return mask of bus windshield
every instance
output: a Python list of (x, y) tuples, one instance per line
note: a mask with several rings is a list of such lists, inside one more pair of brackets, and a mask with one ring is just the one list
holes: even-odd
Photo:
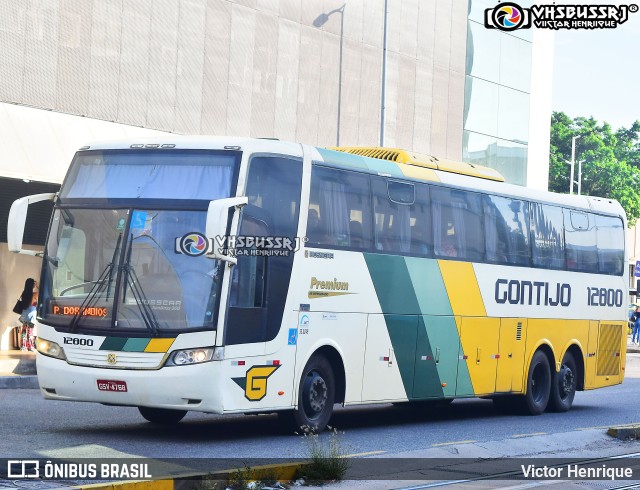
[(210, 243), (204, 237), (208, 201), (230, 197), (241, 153), (204, 150), (110, 150), (78, 152), (60, 194), (60, 203), (55, 211), (46, 248), (39, 315), (42, 320), (57, 327), (80, 332), (104, 330), (137, 331), (146, 335), (173, 334), (183, 331), (215, 328), (217, 299), (220, 287), (222, 266), (205, 253)]

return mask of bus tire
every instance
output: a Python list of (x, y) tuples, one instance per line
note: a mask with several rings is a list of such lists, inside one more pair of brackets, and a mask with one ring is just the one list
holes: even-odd
[(141, 415), (148, 421), (156, 424), (167, 425), (171, 425), (176, 424), (182, 420), (187, 413), (185, 410), (177, 410), (157, 408), (145, 407), (140, 406), (138, 409)]
[(567, 412), (571, 407), (576, 393), (577, 373), (576, 363), (573, 356), (570, 352), (566, 352), (563, 358), (559, 373), (553, 370), (550, 398), (549, 401), (549, 410), (556, 412)]
[(523, 413), (531, 415), (539, 415), (544, 412), (549, 402), (551, 387), (551, 373), (550, 364), (548, 359), (544, 352), (538, 350), (534, 354), (529, 367), (527, 378), (527, 389), (526, 393), (520, 400), (520, 408)]
[(280, 412), (279, 417), (285, 429), (299, 430), (316, 433), (322, 431), (327, 425), (332, 414), (335, 397), (335, 380), (332, 366), (324, 356), (315, 354), (309, 360), (303, 370), (298, 390), (298, 407), (292, 411)]

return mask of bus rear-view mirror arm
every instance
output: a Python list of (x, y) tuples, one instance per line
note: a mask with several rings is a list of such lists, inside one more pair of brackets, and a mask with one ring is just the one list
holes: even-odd
[(28, 208), (30, 204), (42, 201), (50, 200), (53, 201), (57, 194), (55, 193), (45, 193), (22, 197), (14, 201), (10, 209), (7, 230), (7, 239), (9, 251), (22, 254), (36, 256), (42, 256), (44, 252), (38, 252), (31, 250), (26, 250), (22, 249), (24, 233)]
[(210, 202), (208, 209), (206, 223), (206, 237), (214, 240), (213, 254), (210, 258), (218, 259), (234, 265), (237, 263), (237, 258), (229, 255), (223, 254), (216, 244), (220, 243), (215, 238), (225, 236), (227, 231), (229, 213), (229, 209), (233, 207), (239, 209), (248, 203), (248, 197), (245, 196), (215, 200)]

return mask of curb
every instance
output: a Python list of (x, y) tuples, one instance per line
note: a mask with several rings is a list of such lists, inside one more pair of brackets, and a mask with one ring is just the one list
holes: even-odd
[(609, 428), (607, 431), (608, 435), (623, 441), (636, 440), (640, 439), (640, 425), (635, 425), (621, 426)]
[[(239, 471), (243, 468), (235, 468), (206, 473), (188, 473), (173, 476), (169, 478), (161, 477), (157, 480), (131, 481), (100, 483), (72, 487), (81, 490), (185, 490), (193, 488), (193, 483), (206, 482), (222, 482), (226, 483)], [(254, 467), (249, 469), (247, 478), (253, 480), (259, 480), (263, 478), (276, 478), (283, 481), (290, 481), (294, 479), (298, 471), (308, 463), (282, 463)]]
[(10, 376), (0, 376), (0, 389), (39, 389), (37, 375), (12, 375)]

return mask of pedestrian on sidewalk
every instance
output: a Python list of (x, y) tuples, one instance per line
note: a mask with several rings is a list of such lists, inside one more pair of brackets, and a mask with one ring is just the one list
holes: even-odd
[(635, 310), (630, 317), (629, 321), (633, 323), (632, 328), (632, 343), (640, 344), (640, 306), (637, 306)]
[(36, 333), (35, 329), (36, 315), (36, 308), (38, 297), (38, 282), (32, 278), (28, 278), (25, 282), (24, 288), (20, 298), (20, 304), (22, 308), (22, 312), (19, 318), (21, 325), (19, 334), (19, 338), (22, 340), (21, 345), (21, 350), (31, 351), (35, 350), (35, 341)]

